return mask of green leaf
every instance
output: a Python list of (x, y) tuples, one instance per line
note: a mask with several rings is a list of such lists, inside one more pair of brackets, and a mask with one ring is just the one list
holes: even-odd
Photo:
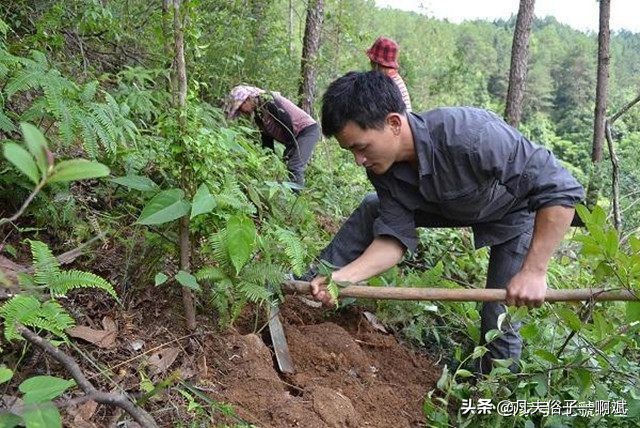
[(2, 365), (1, 367), (0, 365), (0, 384), (4, 383), (10, 380), (13, 376), (13, 371), (5, 366), (6, 365)]
[(544, 360), (553, 364), (559, 364), (559, 360), (555, 355), (548, 351), (544, 349), (538, 349), (534, 351), (535, 356), (536, 355)]
[(584, 205), (580, 204), (577, 204), (575, 208), (580, 218), (585, 224), (590, 223), (591, 223), (591, 215), (588, 209)]
[(190, 219), (192, 219), (198, 215), (207, 213), (212, 211), (216, 206), (216, 202), (214, 198), (211, 194), (207, 186), (204, 183), (199, 186), (193, 200)]
[(36, 185), (39, 183), (41, 177), (38, 171), (38, 168), (34, 159), (27, 150), (15, 143), (10, 142), (4, 144), (4, 157), (10, 162), (21, 172), (25, 175)]
[(23, 419), (19, 416), (12, 413), (6, 412), (0, 412), (0, 428), (13, 428), (18, 426), (23, 425)]
[(158, 286), (163, 284), (168, 280), (168, 276), (165, 274), (161, 272), (160, 272), (156, 274), (155, 279), (155, 286)]
[(482, 357), (488, 350), (486, 347), (482, 346), (476, 346), (471, 356), (472, 359), (476, 359)]
[(525, 339), (527, 340), (531, 340), (538, 336), (539, 332), (538, 327), (535, 323), (528, 323), (522, 327), (520, 331), (520, 335)]
[(535, 390), (536, 392), (538, 397), (545, 397), (547, 393), (547, 378), (546, 374), (537, 374), (539, 375), (535, 375), (532, 379), (536, 383)]
[(488, 343), (489, 343), (498, 337), (499, 337), (503, 334), (502, 333), (501, 331), (496, 329), (491, 329), (493, 330), (489, 330), (485, 335), (485, 342)]
[(578, 331), (582, 328), (582, 323), (577, 315), (573, 311), (566, 307), (561, 307), (556, 309), (556, 314), (574, 331)]
[(201, 288), (196, 279), (193, 275), (185, 271), (181, 270), (176, 274), (175, 278), (181, 285), (195, 291), (201, 291)]
[(472, 374), (469, 370), (463, 369), (458, 369), (455, 373), (454, 377), (455, 376), (456, 376), (464, 378), (468, 378), (473, 376), (473, 372)]
[(586, 369), (582, 368), (574, 368), (571, 373), (576, 379), (581, 391), (582, 392), (586, 391), (592, 384), (592, 376), (590, 371)]
[(30, 153), (36, 160), (37, 165), (41, 172), (41, 176), (45, 175), (48, 169), (47, 150), (47, 145), (45, 137), (38, 128), (28, 123), (22, 123), (20, 124), (24, 138), (26, 144)]
[(227, 225), (227, 237), (228, 253), (237, 274), (250, 258), (253, 251), (256, 237), (256, 231), (255, 226), (251, 219), (245, 216), (237, 215), (229, 218)]
[(137, 221), (137, 223), (145, 225), (153, 225), (162, 224), (179, 218), (189, 213), (190, 205), (187, 201), (183, 200), (184, 192), (180, 189), (170, 189), (161, 192), (150, 200), (144, 208)]
[(111, 180), (113, 182), (129, 188), (145, 192), (153, 192), (159, 190), (159, 186), (149, 178), (145, 176), (131, 175), (127, 175), (129, 176), (118, 177)]
[(636, 302), (632, 301), (626, 303), (626, 316), (629, 323), (636, 321), (640, 321), (640, 302)]
[(441, 377), (439, 379), (436, 384), (437, 388), (444, 391), (446, 387), (448, 387), (450, 380), (451, 377), (449, 373), (447, 365), (445, 365), (442, 371)]
[(26, 380), (19, 385), (19, 390), (25, 394), (24, 399), (26, 403), (37, 403), (47, 401), (57, 397), (63, 393), (67, 389), (76, 385), (75, 380), (67, 380), (50, 376), (35, 376)]
[(101, 163), (84, 159), (71, 159), (57, 163), (48, 179), (48, 183), (82, 180), (107, 176), (110, 172), (109, 168)]
[(605, 247), (606, 253), (609, 257), (614, 257), (618, 251), (618, 247), (619, 243), (618, 234), (616, 230), (612, 229), (607, 232), (606, 237)]
[(50, 401), (46, 401), (48, 402), (40, 403), (36, 406), (28, 406), (23, 413), (23, 418), (26, 428), (55, 428), (62, 427), (61, 417), (58, 408)]

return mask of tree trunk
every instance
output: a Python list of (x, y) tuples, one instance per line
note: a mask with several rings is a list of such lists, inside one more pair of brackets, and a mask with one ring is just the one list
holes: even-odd
[(172, 0), (162, 0), (162, 22), (163, 44), (164, 55), (165, 55), (166, 66), (170, 71), (170, 76), (167, 82), (167, 91), (173, 95), (175, 94), (175, 79), (176, 75), (175, 71), (174, 58), (172, 46), (171, 19), (169, 12)]
[(599, 26), (598, 49), (598, 63), (594, 128), (592, 152), (591, 158), (593, 167), (589, 182), (587, 194), (587, 206), (592, 207), (597, 203), (600, 186), (600, 170), (603, 152), (605, 138), (606, 116), (608, 91), (609, 69), (610, 53), (609, 55), (610, 33), (609, 25), (610, 11), (610, 0), (600, 0)]
[(505, 112), (505, 120), (511, 125), (515, 127), (519, 125), (522, 114), (522, 105), (526, 81), (529, 43), (534, 12), (534, 6), (535, 0), (520, 0), (520, 4), (515, 27), (513, 39), (509, 80)]
[(313, 116), (313, 108), (316, 86), (316, 61), (320, 45), (320, 38), (323, 20), (324, 8), (324, 0), (309, 0), (306, 21), (301, 63), (301, 80), (299, 90), (300, 99), (299, 104), (304, 111)]
[[(175, 72), (177, 80), (177, 93), (175, 99), (181, 137), (185, 135), (187, 130), (186, 116), (184, 110), (186, 105), (187, 85), (186, 66), (184, 52), (184, 33), (181, 16), (181, 0), (173, 0), (174, 11), (175, 65)], [(190, 249), (189, 222), (189, 216), (188, 214), (180, 219), (179, 234), (180, 269), (186, 272), (190, 272), (190, 257), (191, 253)], [(194, 299), (190, 289), (182, 286), (182, 294), (187, 328), (194, 331), (196, 327)], [(183, 189), (188, 188), (189, 181), (187, 171), (182, 174), (182, 185)], [(183, 169), (189, 167), (183, 165)]]

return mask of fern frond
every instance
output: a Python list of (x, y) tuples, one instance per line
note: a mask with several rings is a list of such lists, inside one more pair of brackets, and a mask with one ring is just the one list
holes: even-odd
[(284, 272), (276, 265), (265, 263), (255, 263), (244, 268), (241, 273), (240, 280), (237, 284), (236, 287), (240, 295), (252, 302), (262, 302), (270, 299), (272, 294), (266, 287), (266, 283), (280, 283), (284, 276)]
[(16, 130), (15, 126), (11, 120), (4, 112), (0, 110), (0, 131), (2, 131), (6, 133), (12, 132)]
[(87, 152), (92, 158), (96, 158), (98, 155), (98, 141), (96, 137), (95, 124), (91, 116), (87, 116), (81, 112), (76, 113), (74, 110), (74, 115), (80, 127), (80, 130), (84, 147)]
[(15, 323), (20, 323), (25, 324), (26, 321), (35, 317), (40, 306), (40, 302), (33, 296), (28, 296), (20, 295), (12, 298), (0, 307), (0, 316), (4, 321), (4, 336), (9, 341), (17, 339), (21, 337), (15, 328)]
[(228, 277), (221, 268), (209, 266), (201, 269), (195, 274), (197, 281), (219, 281)]
[(97, 92), (98, 85), (98, 81), (94, 81), (90, 82), (85, 85), (80, 94), (80, 101), (84, 103), (89, 103), (94, 99)]
[(305, 247), (299, 238), (298, 238), (294, 232), (278, 227), (275, 230), (275, 234), (277, 239), (284, 248), (284, 251), (286, 255), (294, 273), (300, 275), (305, 269), (305, 263), (306, 251)]
[(227, 178), (220, 192), (216, 197), (218, 204), (222, 206), (227, 206), (248, 214), (254, 214), (256, 210), (255, 206), (251, 203), (242, 191), (235, 180), (231, 178)]
[(227, 233), (226, 229), (222, 229), (210, 237), (209, 242), (209, 246), (212, 252), (213, 258), (222, 266), (232, 266), (231, 260), (229, 256), (227, 245)]
[(42, 70), (25, 68), (25, 69), (19, 71), (10, 79), (5, 88), (5, 92), (7, 99), (10, 99), (15, 93), (27, 90), (31, 90), (40, 88), (45, 75)]
[(19, 323), (29, 327), (32, 327), (48, 331), (60, 337), (66, 338), (64, 331), (75, 324), (74, 320), (68, 314), (57, 302), (49, 301), (42, 304), (33, 296), (18, 295), (12, 298), (0, 307), (0, 316), (4, 321), (4, 325), (5, 329), (4, 334), (6, 339), (9, 341), (22, 338), (16, 329), (16, 324)]
[(60, 273), (60, 266), (58, 262), (47, 245), (41, 241), (29, 240), (35, 270), (34, 279), (36, 284), (48, 286)]
[(55, 296), (66, 295), (70, 290), (78, 288), (98, 288), (110, 294), (114, 299), (118, 300), (117, 295), (112, 285), (107, 281), (101, 277), (89, 272), (86, 272), (75, 270), (74, 270), (60, 272), (49, 284), (50, 292)]
[(36, 50), (32, 50), (34, 51), (31, 51), (32, 63), (32, 67), (36, 68), (42, 71), (43, 71), (49, 68), (49, 64), (46, 55), (42, 52)]
[(20, 117), (20, 121), (31, 122), (37, 122), (46, 115), (46, 110), (47, 106), (46, 99), (42, 97), (35, 100), (31, 105)]
[(95, 122), (95, 128), (101, 143), (113, 156), (117, 149), (117, 131), (114, 125), (113, 118), (110, 116), (108, 106), (104, 104), (94, 104), (89, 107)]
[(66, 338), (65, 330), (75, 325), (75, 322), (62, 306), (58, 303), (54, 301), (47, 301), (42, 304), (38, 311), (37, 316), (30, 320), (27, 325), (45, 330), (61, 337)]

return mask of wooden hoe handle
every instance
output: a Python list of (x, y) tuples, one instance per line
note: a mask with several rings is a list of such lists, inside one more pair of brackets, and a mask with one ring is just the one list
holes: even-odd
[[(340, 297), (401, 300), (446, 301), (471, 301), (482, 302), (505, 301), (506, 289), (452, 289), (417, 287), (381, 287), (358, 285), (351, 285), (340, 289)], [(562, 290), (548, 289), (545, 298), (545, 302), (584, 301), (588, 300), (603, 301), (639, 301), (638, 295), (628, 290), (578, 289), (568, 289)], [(310, 294), (311, 287), (309, 282), (301, 281), (284, 281), (283, 286), (283, 292), (290, 293)]]

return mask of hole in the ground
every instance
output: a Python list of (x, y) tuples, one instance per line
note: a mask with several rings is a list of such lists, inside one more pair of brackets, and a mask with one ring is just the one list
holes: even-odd
[(273, 366), (280, 379), (281, 379), (283, 384), (291, 396), (296, 397), (301, 397), (304, 393), (303, 389), (291, 383), (290, 382), (286, 375), (280, 372), (277, 360), (273, 346), (272, 338), (268, 329), (264, 329), (261, 333), (261, 337), (266, 346), (270, 349), (271, 353)]

